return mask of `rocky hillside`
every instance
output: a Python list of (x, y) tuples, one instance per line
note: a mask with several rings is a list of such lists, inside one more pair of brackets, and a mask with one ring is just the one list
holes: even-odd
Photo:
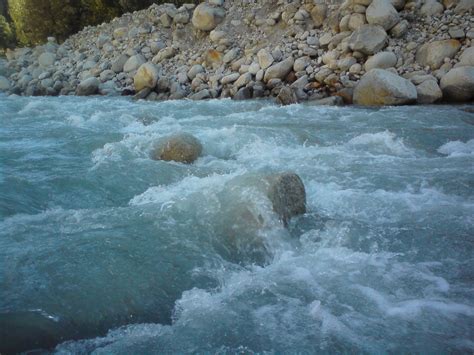
[(317, 0), (226, 0), (209, 0), (199, 5), (187, 4), (177, 7), (173, 4), (153, 5), (147, 9), (122, 16), (106, 24), (86, 28), (60, 45), (52, 37), (46, 45), (7, 52), (7, 61), (0, 64), (0, 90), (23, 95), (132, 95), (146, 100), (226, 98), (243, 99), (274, 96), (284, 105), (308, 99), (317, 104), (353, 103), (364, 105), (408, 104), (413, 103), (427, 104), (442, 101), (470, 101), (474, 99), (474, 0), (413, 0), (347, 0), (343, 3)]

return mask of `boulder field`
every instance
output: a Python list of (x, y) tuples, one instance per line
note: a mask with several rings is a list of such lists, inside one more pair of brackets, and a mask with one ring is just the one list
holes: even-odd
[(5, 60), (0, 59), (0, 91), (20, 95), (133, 95), (138, 99), (153, 100), (231, 98), (239, 100), (274, 97), (281, 105), (309, 101), (315, 104), (399, 105), (406, 104), (431, 104), (437, 102), (468, 102), (473, 100), (474, 42), (474, 2), (470, 0), (336, 0), (332, 1), (310, 0), (263, 0), (259, 1), (237, 0), (207, 0), (198, 5), (191, 3), (177, 7), (173, 4), (153, 5), (147, 9), (126, 14), (100, 26), (88, 27), (59, 44), (52, 36), (44, 45), (7, 51)]

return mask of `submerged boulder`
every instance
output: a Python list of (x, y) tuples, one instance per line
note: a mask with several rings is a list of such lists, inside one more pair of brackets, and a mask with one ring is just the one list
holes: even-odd
[(199, 140), (192, 135), (187, 133), (180, 133), (165, 138), (159, 142), (159, 144), (153, 155), (153, 160), (174, 161), (189, 164), (193, 163), (202, 153), (203, 148)]
[(408, 80), (401, 77), (389, 71), (381, 69), (373, 69), (364, 75), (354, 90), (354, 103), (358, 105), (372, 106), (391, 105), (401, 105), (414, 103), (417, 98), (417, 91), (415, 85)]
[(296, 173), (290, 172), (283, 172), (285, 173), (274, 174), (266, 177), (267, 187), (267, 195), (272, 204), (274, 212), (277, 213), (280, 218), (286, 226), (292, 217), (306, 213), (306, 194), (305, 187), (300, 177)]

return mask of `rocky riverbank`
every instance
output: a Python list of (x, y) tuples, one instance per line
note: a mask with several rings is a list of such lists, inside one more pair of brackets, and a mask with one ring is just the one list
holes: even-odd
[(286, 1), (282, 0), (209, 0), (199, 5), (189, 4), (176, 8), (173, 4), (153, 5), (148, 9), (127, 14), (99, 26), (88, 27), (59, 45), (52, 37), (46, 44), (33, 48), (22, 48), (8, 52), (5, 60), (0, 61), (0, 91), (21, 95), (133, 95), (137, 98), (151, 100), (228, 98), (241, 99), (275, 97), (282, 105), (308, 100), (318, 104), (396, 105), (401, 104), (470, 101), (474, 99), (474, 0), (418, 0), (406, 2), (402, 0), (347, 0), (343, 3), (315, 0)]

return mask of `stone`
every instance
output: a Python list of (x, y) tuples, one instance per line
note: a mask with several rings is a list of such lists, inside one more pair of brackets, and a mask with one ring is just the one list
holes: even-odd
[(229, 84), (235, 82), (238, 78), (239, 80), (240, 74), (238, 73), (232, 73), (225, 76), (221, 79), (221, 84), (224, 85)]
[(400, 20), (399, 14), (389, 0), (373, 0), (367, 9), (366, 14), (367, 22), (372, 25), (378, 25), (384, 28), (384, 30), (389, 30), (397, 24)]
[(223, 63), (229, 63), (236, 59), (238, 57), (239, 53), (239, 49), (238, 48), (234, 48), (230, 50), (223, 56), (222, 62), (223, 60)]
[(425, 2), (425, 3), (420, 9), (420, 14), (424, 16), (433, 16), (437, 15), (442, 14), (444, 10), (444, 6), (442, 4), (435, 0), (429, 0)]
[(190, 164), (196, 161), (202, 153), (203, 149), (202, 145), (199, 140), (192, 135), (187, 133), (181, 133), (166, 137), (160, 140), (152, 156), (153, 160), (173, 161), (188, 164)]
[(0, 76), (0, 91), (8, 91), (10, 88), (10, 82), (6, 77), (2, 76)]
[(462, 15), (466, 15), (466, 16), (474, 10), (474, 1), (472, 0), (459, 0), (459, 1), (454, 10), (454, 13)]
[(116, 73), (114, 71), (110, 70), (106, 70), (102, 72), (101, 71), (100, 78), (101, 82), (106, 82), (113, 79), (115, 77)]
[(196, 7), (193, 14), (192, 21), (193, 26), (198, 29), (204, 31), (211, 31), (215, 29), (223, 20), (225, 16), (225, 10), (220, 7), (211, 6), (205, 3), (202, 3)]
[(252, 75), (249, 73), (244, 73), (234, 82), (234, 86), (237, 90), (238, 89), (249, 84), (252, 79)]
[(111, 70), (115, 72), (115, 73), (119, 73), (123, 72), (124, 66), (127, 61), (128, 61), (129, 57), (129, 56), (125, 54), (122, 54), (116, 58), (113, 62), (111, 68)]
[(453, 58), (458, 51), (461, 47), (461, 43), (457, 40), (451, 39), (449, 40), (444, 40), (427, 43), (421, 46), (418, 50), (416, 54), (416, 60), (420, 65), (425, 66), (429, 66), (433, 70), (440, 68), (443, 63), (445, 58)]
[(363, 25), (367, 23), (366, 20), (366, 16), (363, 14), (357, 13), (353, 13), (355, 14), (351, 14), (349, 20), (348, 24), (348, 28), (352, 31), (354, 31), (358, 29)]
[(153, 63), (156, 64), (161, 62), (164, 60), (169, 59), (175, 56), (176, 52), (174, 48), (172, 47), (167, 47), (162, 49), (157, 53), (157, 54), (152, 60)]
[(449, 28), (448, 33), (451, 38), (456, 39), (461, 39), (465, 38), (466, 34), (465, 34), (464, 30), (463, 30), (459, 28), (455, 27), (453, 28)]
[(205, 70), (203, 66), (199, 64), (195, 64), (197, 65), (192, 66), (190, 70), (188, 71), (187, 76), (190, 80), (193, 80), (197, 75), (197, 74), (205, 72)]
[(289, 57), (281, 62), (280, 62), (269, 67), (266, 71), (264, 77), (264, 81), (267, 82), (272, 79), (278, 79), (282, 80), (289, 74), (292, 69), (294, 64), (294, 60), (293, 57)]
[(38, 63), (40, 66), (41, 67), (46, 68), (51, 66), (55, 63), (56, 59), (56, 55), (54, 53), (46, 52), (40, 55), (38, 59)]
[(211, 97), (211, 95), (208, 89), (204, 89), (200, 91), (190, 96), (189, 95), (189, 99), (194, 100), (202, 100), (207, 99)]
[(274, 212), (278, 215), (286, 227), (292, 217), (306, 213), (306, 193), (304, 183), (298, 175), (292, 172), (285, 172), (283, 173), (270, 175), (265, 178), (267, 191), (267, 195), (272, 204)]
[(309, 64), (310, 66), (311, 60), (308, 56), (303, 56), (305, 57), (301, 57), (295, 60), (293, 67), (293, 70), (296, 72), (304, 71)]
[(137, 70), (142, 64), (146, 63), (146, 59), (140, 54), (139, 54), (131, 56), (124, 65), (123, 70), (123, 71), (128, 73)]
[(274, 59), (271, 53), (266, 49), (262, 49), (258, 51), (257, 56), (258, 61), (260, 66), (262, 69), (266, 69), (272, 65), (274, 61)]
[(349, 40), (349, 46), (353, 51), (357, 51), (362, 53), (366, 55), (371, 55), (383, 49), (387, 44), (388, 39), (385, 31), (383, 27), (376, 25), (363, 25), (357, 30), (353, 33)]
[(417, 103), (422, 104), (431, 104), (441, 99), (443, 96), (442, 92), (436, 80), (427, 80), (416, 86), (417, 94)]
[(357, 60), (353, 57), (344, 57), (346, 58), (339, 59), (337, 62), (337, 67), (342, 71), (348, 71), (352, 65), (356, 64), (357, 62)]
[(397, 56), (392, 52), (380, 52), (370, 57), (366, 62), (364, 67), (366, 71), (367, 72), (371, 70), (376, 68), (385, 69), (392, 67), (396, 67), (395, 66), (397, 62)]
[(407, 20), (403, 20), (396, 24), (390, 31), (390, 35), (395, 38), (400, 38), (404, 36), (408, 31), (409, 27), (409, 24)]
[(441, 89), (443, 93), (443, 97), (448, 100), (453, 101), (462, 102), (466, 102), (474, 99), (474, 66), (464, 66), (452, 69), (446, 74), (442, 78), (440, 84)]
[(474, 66), (474, 47), (468, 47), (470, 48), (466, 48), (462, 53), (459, 58), (459, 66)]
[(146, 88), (154, 89), (156, 85), (159, 78), (160, 72), (158, 67), (152, 63), (148, 62), (140, 66), (136, 73), (134, 77), (134, 85), (137, 92), (142, 90)]
[(310, 101), (307, 103), (312, 106), (314, 105), (317, 106), (341, 106), (345, 103), (344, 102), (343, 98), (339, 96), (332, 96), (324, 98)]
[(284, 106), (298, 103), (298, 99), (293, 89), (287, 86), (283, 86), (285, 87), (281, 88), (279, 93), (276, 99), (277, 99), (277, 103)]
[(253, 93), (252, 94), (252, 89), (248, 87), (241, 87), (232, 98), (234, 100), (247, 100), (252, 99)]
[(97, 78), (93, 77), (90, 77), (80, 82), (76, 89), (76, 95), (81, 96), (85, 96), (96, 95), (99, 91), (100, 82)]
[(120, 28), (116, 28), (113, 32), (113, 35), (114, 39), (118, 40), (124, 37), (128, 34), (128, 27), (118, 27)]
[(389, 71), (382, 69), (373, 69), (362, 77), (354, 91), (354, 104), (366, 106), (397, 105), (401, 105), (414, 103), (417, 98), (417, 93), (416, 88), (410, 81), (399, 76)]
[(314, 26), (318, 28), (322, 26), (327, 16), (328, 5), (327, 7), (327, 5), (323, 3), (319, 3), (314, 6), (310, 14), (314, 24)]

